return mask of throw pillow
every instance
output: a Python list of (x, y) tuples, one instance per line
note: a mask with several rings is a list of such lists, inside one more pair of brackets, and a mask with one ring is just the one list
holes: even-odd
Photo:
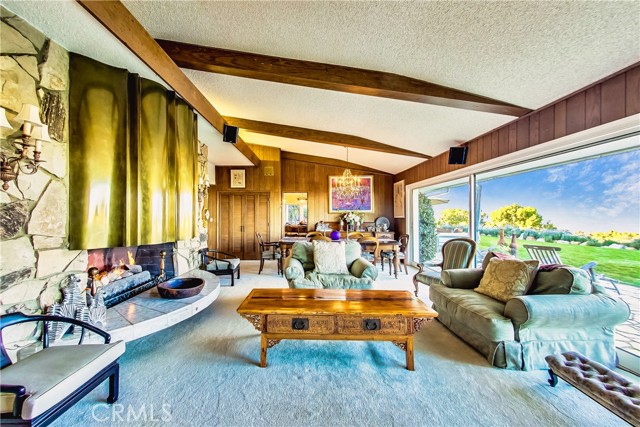
[(349, 274), (349, 270), (347, 269), (345, 251), (345, 242), (334, 242), (315, 240), (313, 242), (313, 252), (314, 256), (315, 272), (321, 274)]
[(524, 295), (531, 281), (532, 276), (538, 268), (539, 262), (534, 260), (532, 261), (524, 261), (516, 259), (501, 259), (496, 257), (491, 259), (478, 287), (474, 291), (491, 297), (505, 303), (510, 299), (514, 297)]
[(555, 268), (549, 271), (539, 271), (531, 288), (527, 293), (531, 295), (562, 294), (588, 294), (592, 293), (592, 284), (588, 273), (584, 270), (578, 268), (567, 266)]

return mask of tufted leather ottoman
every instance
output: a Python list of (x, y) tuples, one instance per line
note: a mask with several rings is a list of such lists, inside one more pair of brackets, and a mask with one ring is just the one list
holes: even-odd
[(640, 386), (631, 382), (627, 379), (599, 363), (591, 360), (577, 352), (567, 352), (560, 355), (550, 355), (545, 358), (549, 366), (550, 386), (556, 386), (558, 376), (609, 410), (634, 426), (640, 426)]

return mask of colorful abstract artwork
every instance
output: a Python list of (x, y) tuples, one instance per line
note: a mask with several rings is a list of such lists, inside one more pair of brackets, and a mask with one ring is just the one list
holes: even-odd
[(329, 212), (334, 213), (347, 211), (366, 212), (373, 212), (373, 175), (368, 175), (364, 176), (355, 176), (359, 190), (358, 194), (352, 197), (342, 197), (336, 192), (338, 181), (342, 176), (329, 176)]

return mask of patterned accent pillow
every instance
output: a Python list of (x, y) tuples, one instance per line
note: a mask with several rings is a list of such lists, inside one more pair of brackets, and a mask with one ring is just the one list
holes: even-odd
[(345, 242), (335, 242), (315, 240), (313, 242), (313, 252), (314, 256), (315, 272), (321, 274), (350, 274), (346, 264), (345, 246)]
[(492, 258), (480, 282), (480, 285), (474, 290), (479, 293), (484, 294), (498, 300), (506, 303), (509, 299), (525, 294), (539, 266), (539, 261), (535, 260), (529, 260), (525, 261), (514, 259), (508, 259)]

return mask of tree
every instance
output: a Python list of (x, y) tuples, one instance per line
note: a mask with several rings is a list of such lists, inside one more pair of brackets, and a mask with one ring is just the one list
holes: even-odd
[(424, 262), (434, 258), (437, 247), (437, 242), (436, 223), (431, 202), (426, 195), (420, 193), (418, 197), (419, 219), (418, 217), (419, 233), (419, 262)]
[(300, 220), (300, 209), (299, 205), (287, 205), (287, 222), (290, 224), (297, 224)]
[[(490, 213), (490, 221), (488, 221), (488, 225), (495, 227), (513, 226), (522, 229), (538, 229), (542, 228), (542, 216), (538, 213), (536, 208), (530, 206), (524, 207), (514, 203), (510, 205), (502, 207)], [(545, 224), (545, 228), (553, 225), (548, 222)]]
[(468, 226), (469, 222), (469, 214), (467, 210), (455, 208), (448, 208), (443, 210), (437, 223), (438, 227), (439, 226), (449, 225), (454, 227), (463, 226)]

